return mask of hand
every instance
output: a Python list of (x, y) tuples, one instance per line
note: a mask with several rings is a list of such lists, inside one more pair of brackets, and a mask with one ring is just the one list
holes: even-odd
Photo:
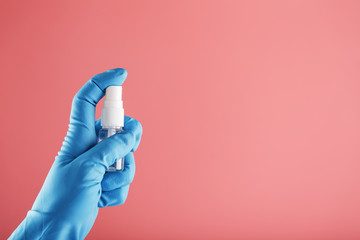
[[(86, 83), (74, 97), (72, 105), (69, 128), (61, 149), (51, 168), (39, 194), (27, 216), (11, 236), (10, 239), (84, 239), (92, 227), (97, 216), (99, 207), (113, 206), (123, 204), (129, 191), (129, 185), (133, 180), (135, 172), (135, 165), (133, 153), (138, 147), (142, 133), (141, 124), (136, 120), (125, 116), (125, 125), (122, 132), (105, 139), (98, 143), (98, 133), (101, 127), (99, 120), (95, 122), (95, 106), (104, 95), (104, 90), (109, 86), (120, 86), (126, 78), (127, 74), (126, 70), (118, 68), (96, 75)], [(125, 170), (117, 172), (106, 172), (107, 168), (117, 160), (125, 156)]]

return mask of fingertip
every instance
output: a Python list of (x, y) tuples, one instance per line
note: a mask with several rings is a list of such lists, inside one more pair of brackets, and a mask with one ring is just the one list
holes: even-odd
[(133, 118), (130, 117), (125, 115), (124, 118), (125, 125), (129, 120), (130, 122)]
[(126, 69), (120, 68), (116, 68), (108, 70), (105, 72), (120, 74), (127, 74), (127, 73)]
[(142, 134), (143, 128), (141, 123), (137, 120), (133, 118), (126, 116), (125, 117), (125, 124), (124, 129), (126, 130), (135, 132), (137, 134)]
[(118, 86), (122, 85), (125, 80), (127, 76), (127, 72), (125, 69), (121, 68), (114, 68), (116, 69), (111, 69), (105, 72), (98, 74), (91, 78), (92, 81), (103, 91), (109, 86)]
[(140, 143), (142, 134), (143, 132), (143, 128), (141, 123), (135, 119), (130, 117), (126, 117), (125, 121), (125, 125), (124, 129), (133, 133), (135, 138), (135, 141), (134, 146), (131, 151), (131, 152), (135, 152), (137, 149)]

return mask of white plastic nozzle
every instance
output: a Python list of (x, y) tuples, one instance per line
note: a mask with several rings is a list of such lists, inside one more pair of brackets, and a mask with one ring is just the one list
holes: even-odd
[(106, 90), (104, 104), (102, 110), (101, 122), (101, 126), (104, 128), (119, 128), (124, 126), (124, 111), (122, 97), (122, 87), (120, 86), (109, 86)]

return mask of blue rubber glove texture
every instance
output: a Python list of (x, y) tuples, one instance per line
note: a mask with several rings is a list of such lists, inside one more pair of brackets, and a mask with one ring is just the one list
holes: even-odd
[[(99, 207), (116, 206), (124, 203), (129, 190), (129, 185), (133, 180), (135, 172), (135, 164), (133, 152), (138, 148), (142, 133), (141, 124), (133, 118), (125, 117), (125, 126), (122, 132), (105, 139), (98, 143), (98, 132), (101, 128), (99, 120), (95, 121), (95, 107), (99, 100), (104, 96), (105, 90), (108, 86), (119, 86), (125, 81), (127, 74), (126, 70), (119, 68), (96, 75), (85, 84), (74, 97), (72, 105), (69, 128), (61, 149), (51, 168), (40, 192), (27, 216), (10, 237), (12, 239), (84, 239), (93, 225), (97, 216)], [(109, 166), (122, 157), (125, 157), (125, 169), (121, 172), (106, 172)]]

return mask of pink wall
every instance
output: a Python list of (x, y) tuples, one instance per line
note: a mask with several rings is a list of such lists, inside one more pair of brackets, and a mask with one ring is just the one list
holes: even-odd
[(101, 210), (98, 218), (89, 235), (89, 239), (209, 239), (360, 239), (360, 1), (354, 1), (71, 1), (45, 1), (1, 1), (0, 6), (1, 121), (0, 204), (0, 239), (7, 237), (20, 222), (31, 207), (66, 133), (72, 98), (79, 88), (93, 75), (111, 68), (122, 67), (128, 70), (129, 75), (124, 87), (125, 113), (140, 120), (144, 129), (143, 140), (136, 154), (137, 171), (126, 205)]

